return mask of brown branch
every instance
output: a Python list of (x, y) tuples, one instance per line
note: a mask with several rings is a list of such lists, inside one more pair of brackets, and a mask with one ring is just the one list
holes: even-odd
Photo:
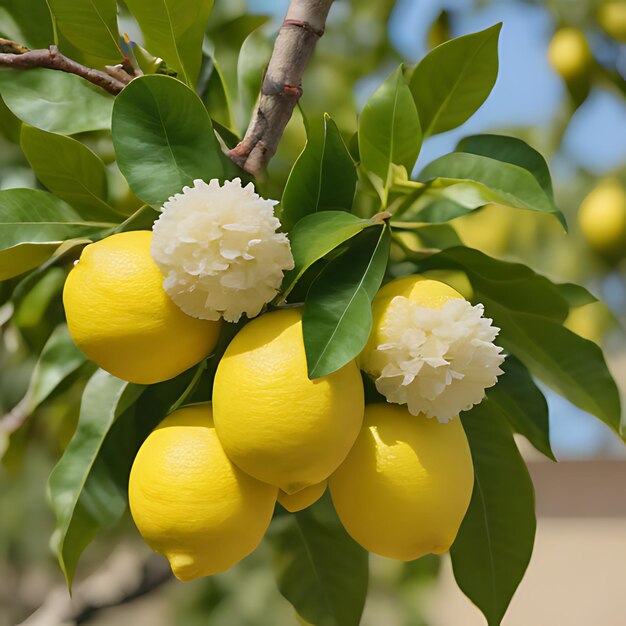
[(261, 91), (247, 131), (243, 140), (227, 154), (235, 163), (256, 177), (262, 171), (274, 154), (285, 128), (302, 93), (301, 79), (318, 39), (323, 35), (326, 19), (333, 0), (291, 0), (287, 14), (276, 40), (272, 54), (262, 85)]
[(53, 45), (46, 49), (30, 50), (12, 41), (0, 38), (0, 66), (23, 69), (44, 68), (57, 70), (77, 75), (115, 95), (121, 91), (132, 78), (126, 73), (127, 80), (121, 80), (125, 77), (115, 68), (116, 76), (87, 67), (66, 57)]

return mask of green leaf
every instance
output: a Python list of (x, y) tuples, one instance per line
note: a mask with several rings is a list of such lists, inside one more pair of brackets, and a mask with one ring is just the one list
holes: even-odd
[(368, 584), (368, 553), (349, 537), (338, 518), (327, 495), (311, 506), (294, 514), (280, 516), (274, 519), (267, 537), (273, 549), (273, 560), (280, 592), (306, 621), (315, 626), (358, 626), (364, 608)]
[(85, 60), (89, 60), (92, 65), (100, 66), (111, 65), (122, 62), (124, 56), (120, 48), (117, 21), (117, 8), (115, 0), (46, 0), (55, 19), (58, 31), (74, 46), (84, 54)]
[(456, 148), (457, 152), (470, 153), (492, 158), (518, 166), (530, 172), (550, 199), (554, 201), (554, 196), (550, 172), (547, 163), (540, 153), (518, 138), (501, 135), (484, 134), (467, 137), (461, 140)]
[(84, 392), (76, 433), (50, 476), (48, 488), (50, 502), (57, 517), (57, 525), (54, 535), (59, 561), (70, 586), (80, 554), (98, 533), (120, 519), (127, 505), (128, 478), (133, 461), (139, 448), (147, 436), (168, 412), (172, 405), (188, 385), (193, 374), (191, 370), (169, 381), (146, 387), (131, 384), (120, 380), (99, 369), (90, 380)]
[(45, 191), (26, 189), (10, 189), (0, 191), (0, 281), (16, 276), (39, 265), (52, 255), (59, 246), (66, 240), (98, 237), (115, 224), (107, 223), (84, 222), (76, 212), (62, 200)]
[(26, 395), (30, 412), (38, 406), (56, 389), (58, 385), (87, 361), (86, 357), (75, 345), (65, 324), (61, 324), (53, 331), (42, 350), (32, 375), (28, 391)]
[(267, 65), (273, 49), (272, 42), (259, 27), (249, 34), (241, 45), (237, 62), (237, 82), (240, 105), (240, 116), (243, 126), (247, 125), (260, 90), (263, 77), (264, 69)]
[(116, 378), (102, 370), (98, 370), (89, 381), (84, 391), (77, 430), (62, 457), (51, 473), (48, 486), (50, 502), (57, 519), (54, 539), (57, 547), (57, 556), (70, 588), (79, 556), (98, 531), (116, 521), (124, 510), (126, 503), (116, 487), (113, 476), (108, 476), (101, 465), (95, 464), (109, 430), (120, 415), (133, 404), (144, 390), (142, 386), (134, 385)]
[(175, 70), (181, 79), (190, 86), (194, 85), (198, 77), (202, 58), (202, 44), (205, 30), (213, 5), (213, 0), (126, 0), (126, 5), (137, 20), (144, 36), (145, 47), (152, 53), (164, 59), (169, 67)]
[(566, 300), (571, 308), (574, 308), (597, 302), (599, 300), (585, 288), (579, 285), (571, 283), (564, 283), (560, 284), (556, 284), (555, 286), (560, 295)]
[(326, 113), (320, 122), (307, 123), (307, 144), (294, 165), (287, 181), (282, 198), (280, 217), (283, 228), (289, 230), (304, 216), (323, 210), (336, 209), (351, 210), (356, 187), (357, 177), (355, 165), (335, 123)]
[(524, 574), (532, 553), (536, 528), (534, 492), (528, 471), (514, 441), (510, 428), (498, 410), (486, 410), (483, 403), (460, 415), (471, 447), (475, 476), (475, 483), (471, 502), (456, 539), (450, 550), (454, 575), (459, 586), (472, 602), (478, 606), (487, 619), (489, 626), (498, 626)]
[(597, 417), (619, 434), (621, 409), (618, 389), (608, 369), (601, 350), (596, 344), (580, 337), (561, 325), (569, 310), (569, 303), (562, 295), (562, 289), (523, 265), (498, 261), (476, 250), (462, 248), (452, 248), (424, 260), (420, 266), (422, 271), (429, 269), (456, 269), (466, 272), (474, 290), (473, 301), (484, 304), (486, 313), (502, 330), (497, 342), (517, 357), (536, 376), (575, 405)]
[(7, 69), (0, 70), (0, 92), (7, 106), (20, 120), (37, 128), (51, 132), (67, 135), (110, 128), (113, 97), (78, 76), (48, 69), (34, 68), (27, 71)]
[(513, 207), (554, 214), (565, 227), (565, 219), (550, 197), (548, 197), (533, 174), (519, 166), (480, 155), (456, 152), (445, 155), (432, 162), (424, 168), (418, 177), (421, 182), (430, 182), (430, 188), (441, 195), (469, 208), (476, 208), (492, 202), (504, 204)]
[(391, 74), (377, 91), (370, 97), (363, 110), (359, 121), (358, 138), (361, 160), (364, 167), (381, 179), (384, 186), (389, 184), (393, 164), (404, 167), (410, 175), (420, 150), (422, 139), (422, 133), (416, 107), (403, 74), (403, 67), (401, 66)]
[(437, 47), (424, 57), (414, 70), (410, 80), (409, 87), (417, 107), (424, 136), (434, 135), (458, 127), (473, 115), (488, 97), (495, 83), (498, 72), (498, 40), (502, 24), (496, 24), (488, 29), (451, 40)]
[(211, 61), (212, 67), (210, 75), (206, 85), (206, 91), (202, 99), (209, 114), (212, 120), (216, 121), (220, 124), (229, 129), (233, 129), (235, 126), (231, 110), (230, 99), (225, 81), (221, 71), (214, 58)]
[(25, 155), (40, 182), (50, 191), (76, 208), (85, 220), (100, 220), (119, 221), (120, 217), (107, 203), (107, 181), (105, 165), (99, 157), (83, 144), (72, 138), (44, 131), (28, 125), (22, 125), (20, 144)]
[[(487, 399), (483, 401), (486, 410), (495, 410), (506, 418), (515, 432), (525, 436), (535, 448), (552, 460), (556, 460), (552, 451), (549, 438), (549, 416), (548, 407), (545, 397), (535, 383), (524, 365), (512, 355), (508, 355), (502, 367), (505, 374), (498, 378), (498, 383), (487, 391)], [(492, 404), (497, 406), (492, 409)]]
[(7, 0), (1, 0), (0, 5), (0, 32), (2, 36), (22, 44), (32, 49), (45, 48), (54, 43), (54, 35), (50, 11), (46, 0)]
[(219, 143), (214, 134), (210, 119), (202, 102), (194, 92), (176, 79), (161, 75), (147, 75), (134, 80), (117, 96), (113, 112), (112, 134), (119, 167), (134, 193), (146, 203), (159, 205), (197, 179), (208, 181), (213, 178), (221, 178), (224, 174)]
[(371, 303), (383, 279), (389, 258), (390, 230), (385, 224), (382, 228), (370, 229), (354, 240), (347, 251), (330, 262), (313, 282), (306, 297), (303, 318), (303, 335), (308, 367), (308, 376), (312, 379), (327, 375), (339, 369), (359, 354), (367, 342), (372, 324)]

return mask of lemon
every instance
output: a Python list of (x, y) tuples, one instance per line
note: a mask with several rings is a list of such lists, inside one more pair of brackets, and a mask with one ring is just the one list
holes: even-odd
[(416, 275), (411, 275), (391, 281), (379, 290), (372, 304), (373, 323), (369, 339), (364, 349), (358, 357), (358, 361), (362, 369), (376, 376), (381, 374), (373, 364), (371, 356), (378, 346), (385, 343), (384, 330), (387, 310), (393, 299), (397, 296), (402, 296), (423, 307), (432, 308), (440, 308), (450, 299), (463, 297), (460, 293), (445, 283)]
[(177, 579), (187, 580), (222, 572), (241, 560), (257, 547), (270, 523), (276, 501), (277, 489), (245, 474), (228, 459), (215, 431), (210, 404), (204, 403), (177, 410), (166, 418), (148, 437), (140, 448), (131, 470), (129, 485), (129, 500), (132, 517), (145, 541), (156, 551), (166, 556)]
[(444, 424), (420, 415), (414, 417), (403, 407), (386, 404), (373, 404), (366, 407), (363, 427), (355, 444), (345, 461), (329, 480), (329, 488), (336, 511), (346, 530), (359, 544), (373, 553), (404, 561), (416, 559), (426, 554), (446, 552), (452, 544), (469, 505), (473, 488), (474, 476), (469, 445), (459, 418)]
[(218, 338), (220, 323), (195, 319), (183, 313), (171, 300), (162, 287), (163, 276), (150, 255), (151, 231), (134, 231), (113, 235), (84, 248), (78, 262), (69, 274), (64, 287), (63, 300), (70, 334), (78, 347), (99, 366), (117, 377), (134, 383), (151, 384), (172, 378), (194, 365), (210, 354)]
[(307, 377), (307, 366), (302, 331), (302, 309), (285, 309), (267, 314), (253, 320), (238, 333), (228, 347), (216, 371), (213, 394), (215, 426), (227, 454), (241, 469), (258, 479), (276, 486), (290, 494), (325, 480), (342, 462), (357, 436), (362, 422), (364, 406), (364, 390), (359, 370), (354, 361), (326, 376), (311, 380)]
[(326, 490), (327, 486), (327, 480), (303, 489), (290, 495), (281, 490), (278, 493), (278, 501), (284, 508), (290, 512), (296, 512), (305, 509), (320, 499)]
[(626, 192), (618, 181), (609, 179), (604, 181), (591, 191), (581, 204), (578, 215), (578, 220), (582, 233), (589, 245), (597, 251), (609, 257), (620, 258), (626, 255)]
[(614, 1), (606, 2), (599, 7), (598, 12), (598, 20), (603, 29), (613, 38), (621, 43), (626, 43), (626, 4), (622, 1)]
[(548, 59), (554, 70), (567, 81), (576, 79), (586, 74), (591, 66), (593, 57), (587, 40), (584, 34), (579, 29), (571, 27), (561, 27), (554, 35), (549, 45), (548, 52)]

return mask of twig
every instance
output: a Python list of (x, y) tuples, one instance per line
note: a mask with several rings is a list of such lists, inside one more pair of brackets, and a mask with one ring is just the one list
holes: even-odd
[(77, 75), (115, 95), (119, 93), (133, 77), (124, 72), (125, 76), (119, 71), (119, 65), (114, 68), (116, 72), (115, 76), (104, 72), (87, 67), (63, 55), (56, 46), (52, 45), (47, 49), (30, 50), (12, 41), (0, 38), (0, 66), (23, 69), (44, 68), (57, 70)]
[(323, 34), (327, 16), (333, 0), (291, 0), (287, 15), (279, 32), (250, 124), (243, 140), (227, 154), (235, 163), (253, 175), (258, 176), (274, 154), (285, 128), (302, 93), (301, 79), (317, 41)]

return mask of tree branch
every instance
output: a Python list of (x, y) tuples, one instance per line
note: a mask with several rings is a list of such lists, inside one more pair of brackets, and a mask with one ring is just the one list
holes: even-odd
[(30, 50), (12, 41), (0, 38), (0, 66), (23, 69), (44, 68), (57, 70), (77, 75), (115, 95), (119, 93), (133, 77), (126, 73), (120, 71), (121, 66), (115, 66), (107, 69), (115, 75), (90, 68), (83, 65), (66, 57), (53, 45), (46, 49)]
[(276, 40), (271, 58), (262, 85), (261, 91), (248, 129), (243, 140), (227, 154), (236, 164), (255, 176), (262, 171), (274, 154), (285, 128), (302, 93), (301, 79), (318, 39), (323, 35), (326, 19), (333, 0), (291, 0), (287, 14)]

